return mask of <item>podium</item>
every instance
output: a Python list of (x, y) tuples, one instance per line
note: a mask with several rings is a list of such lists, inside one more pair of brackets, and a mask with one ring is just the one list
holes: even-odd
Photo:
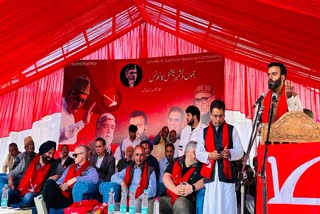
[[(288, 112), (271, 125), (266, 163), (265, 168), (267, 198), (263, 198), (263, 181), (260, 175), (257, 176), (257, 191), (256, 214), (264, 213), (264, 200), (266, 200), (267, 207), (266, 212), (270, 214), (277, 213), (320, 213), (320, 134), (320, 124), (315, 123), (309, 116), (302, 112)], [(267, 132), (267, 124), (262, 124), (262, 131), (261, 142), (258, 148), (258, 168), (257, 173), (261, 172), (262, 163), (264, 155)]]

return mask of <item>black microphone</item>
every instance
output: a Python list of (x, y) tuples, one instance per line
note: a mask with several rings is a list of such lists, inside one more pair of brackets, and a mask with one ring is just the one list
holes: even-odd
[(261, 95), (253, 106), (254, 109), (258, 104), (260, 104), (263, 99), (264, 99), (266, 95), (267, 94), (263, 93)]
[(277, 99), (277, 95), (273, 94), (275, 95), (272, 95), (272, 102), (275, 102)]

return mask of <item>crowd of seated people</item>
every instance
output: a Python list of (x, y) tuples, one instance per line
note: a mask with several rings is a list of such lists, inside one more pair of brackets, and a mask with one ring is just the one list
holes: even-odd
[[(136, 200), (136, 211), (140, 213), (141, 199), (144, 190), (148, 189), (149, 209), (153, 209), (153, 199), (158, 196), (161, 205), (160, 213), (202, 213), (203, 205), (203, 194), (201, 200), (197, 200), (199, 190), (203, 188), (205, 184), (204, 179), (201, 175), (201, 169), (202, 163), (197, 159), (196, 154), (197, 141), (182, 142), (184, 151), (180, 157), (175, 150), (179, 149), (179, 145), (175, 145), (177, 141), (175, 130), (168, 130), (167, 126), (163, 127), (160, 132), (159, 138), (164, 143), (158, 143), (158, 152), (163, 150), (165, 156), (158, 161), (152, 154), (152, 142), (148, 140), (141, 140), (136, 137), (137, 127), (133, 125), (129, 125), (129, 137), (124, 140), (120, 153), (123, 158), (117, 161), (108, 148), (105, 139), (101, 137), (97, 137), (92, 144), (91, 148), (85, 145), (77, 145), (72, 153), (73, 159), (70, 155), (69, 148), (67, 144), (61, 145), (60, 158), (56, 160), (53, 157), (56, 150), (56, 143), (52, 141), (47, 141), (41, 144), (38, 155), (35, 151), (34, 141), (30, 136), (25, 139), (25, 151), (19, 155), (15, 168), (8, 173), (9, 199), (9, 206), (16, 207), (30, 207), (34, 206), (33, 198), (41, 194), (46, 204), (48, 209), (64, 209), (68, 207), (74, 202), (84, 199), (96, 199), (102, 202), (106, 192), (99, 192), (99, 185), (108, 184), (107, 192), (112, 187), (120, 192), (124, 187), (128, 191), (134, 188)], [(191, 121), (197, 117), (197, 113), (191, 112)], [(205, 139), (197, 139), (202, 142)]]

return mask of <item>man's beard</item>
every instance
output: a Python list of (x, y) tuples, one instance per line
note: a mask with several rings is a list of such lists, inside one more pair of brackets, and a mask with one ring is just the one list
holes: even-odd
[(45, 155), (42, 155), (42, 159), (45, 164), (50, 164), (52, 162), (52, 158), (49, 157)]
[(188, 125), (193, 126), (194, 122), (194, 121), (193, 117), (188, 123)]
[(268, 88), (271, 90), (277, 89), (281, 84), (281, 77), (278, 78), (278, 79), (274, 81), (270, 79), (269, 78), (268, 84)]
[(106, 135), (104, 138), (106, 142), (106, 145), (109, 146), (112, 142), (113, 140), (113, 136), (109, 135)]

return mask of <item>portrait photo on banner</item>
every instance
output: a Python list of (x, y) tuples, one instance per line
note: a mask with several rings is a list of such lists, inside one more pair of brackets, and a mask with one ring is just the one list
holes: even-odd
[(71, 149), (80, 144), (90, 145), (98, 137), (103, 137), (109, 145), (114, 143), (118, 144), (129, 135), (128, 130), (129, 124), (137, 125), (137, 137), (141, 139), (148, 139), (152, 141), (159, 132), (163, 126), (168, 126), (170, 130), (175, 129), (179, 138), (182, 128), (186, 126), (185, 115), (185, 110), (190, 104), (198, 107), (201, 113), (201, 122), (207, 125), (210, 119), (210, 103), (215, 99), (224, 99), (224, 57), (214, 53), (198, 54), (128, 60), (95, 60), (77, 61), (65, 67), (64, 72), (64, 84), (62, 102), (60, 135), (59, 144), (68, 144)]

